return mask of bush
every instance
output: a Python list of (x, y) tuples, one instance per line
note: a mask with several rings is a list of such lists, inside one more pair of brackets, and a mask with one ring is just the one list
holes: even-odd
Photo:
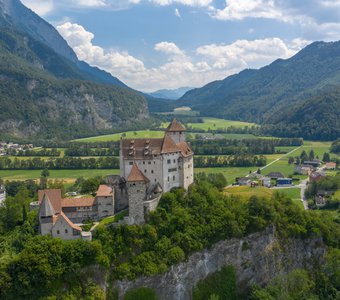
[(158, 298), (156, 295), (155, 291), (149, 288), (142, 287), (142, 288), (137, 289), (129, 291), (125, 294), (124, 299), (125, 300), (158, 300)]

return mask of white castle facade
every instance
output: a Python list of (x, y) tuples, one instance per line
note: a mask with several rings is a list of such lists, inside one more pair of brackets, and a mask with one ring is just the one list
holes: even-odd
[(175, 118), (167, 128), (163, 138), (155, 139), (127, 139), (121, 141), (120, 154), (120, 177), (126, 179), (127, 184), (129, 207), (129, 223), (135, 223), (139, 224), (144, 222), (144, 211), (148, 212), (155, 209), (162, 193), (170, 191), (173, 188), (180, 187), (187, 189), (194, 181), (193, 153), (186, 141), (185, 136), (185, 129)]

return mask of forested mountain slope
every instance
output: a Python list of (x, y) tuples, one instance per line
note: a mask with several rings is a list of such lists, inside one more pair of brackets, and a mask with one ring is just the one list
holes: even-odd
[[(340, 99), (333, 92), (340, 83), (340, 42), (315, 42), (304, 49), (291, 58), (286, 60), (279, 59), (269, 65), (258, 70), (246, 70), (220, 81), (213, 82), (199, 89), (195, 89), (186, 93), (177, 103), (177, 105), (188, 105), (206, 115), (210, 115), (232, 119), (252, 121), (264, 124), (287, 124), (295, 119), (300, 119), (302, 111), (297, 109), (304, 107), (304, 111), (308, 110), (313, 112), (316, 117), (320, 116), (318, 112), (327, 106), (327, 95), (331, 94), (332, 102), (340, 107)], [(338, 124), (333, 122), (336, 117), (336, 111), (329, 110), (328, 118), (322, 116), (323, 122), (327, 123), (328, 128)], [(336, 136), (340, 128), (336, 128), (329, 133), (327, 139)], [(304, 136), (305, 129), (298, 131), (299, 136)], [(312, 134), (308, 134), (309, 137), (317, 137)], [(286, 115), (290, 116), (288, 121)], [(314, 131), (307, 128), (307, 131)]]

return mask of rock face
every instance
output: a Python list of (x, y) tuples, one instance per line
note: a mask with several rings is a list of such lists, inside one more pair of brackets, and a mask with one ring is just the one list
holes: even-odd
[(274, 228), (268, 228), (265, 232), (253, 234), (241, 239), (233, 239), (217, 243), (211, 249), (207, 249), (196, 253), (190, 256), (187, 261), (174, 266), (165, 274), (153, 277), (146, 277), (140, 278), (134, 281), (121, 281), (115, 282), (113, 286), (119, 290), (119, 298), (122, 299), (124, 294), (129, 290), (141, 287), (148, 287), (154, 289), (161, 300), (184, 300), (191, 299), (192, 290), (199, 281), (205, 278), (210, 274), (216, 272), (226, 265), (230, 265), (234, 266), (237, 276), (239, 290), (244, 291), (254, 283), (263, 285), (271, 281), (274, 277), (291, 271), (297, 268), (310, 268), (317, 263), (322, 263), (326, 248), (321, 238), (305, 239), (291, 239), (281, 240), (276, 237)]

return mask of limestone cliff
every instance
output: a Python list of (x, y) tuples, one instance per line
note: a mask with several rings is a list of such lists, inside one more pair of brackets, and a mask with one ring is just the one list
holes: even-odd
[(122, 299), (124, 294), (129, 290), (141, 287), (148, 287), (154, 289), (161, 300), (184, 300), (191, 299), (192, 290), (198, 282), (226, 265), (234, 265), (237, 275), (239, 291), (244, 291), (254, 283), (263, 285), (269, 282), (278, 275), (289, 272), (297, 268), (311, 268), (314, 264), (322, 263), (326, 248), (321, 238), (299, 239), (288, 239), (282, 240), (277, 237), (273, 228), (268, 228), (265, 232), (253, 234), (241, 239), (233, 239), (219, 242), (209, 249), (198, 252), (190, 256), (187, 261), (174, 266), (166, 274), (148, 278), (144, 277), (133, 281), (119, 281), (114, 283), (113, 286), (118, 289), (120, 299)]

